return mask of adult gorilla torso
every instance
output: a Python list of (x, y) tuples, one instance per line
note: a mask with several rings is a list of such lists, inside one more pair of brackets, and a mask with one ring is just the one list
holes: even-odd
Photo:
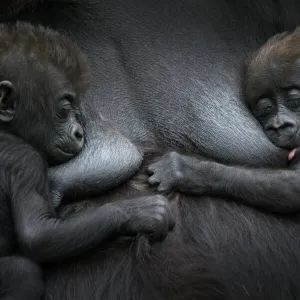
[[(34, 10), (30, 7), (13, 18), (49, 25), (71, 36), (91, 58), (94, 74), (93, 87), (84, 102), (87, 126), (92, 139), (97, 139), (103, 150), (105, 159), (116, 161), (116, 168), (128, 163), (128, 157), (122, 154), (123, 148), (114, 146), (118, 143), (117, 136), (108, 144), (111, 134), (103, 134), (103, 118), (108, 119), (133, 142), (141, 144), (165, 146), (173, 145), (185, 147), (188, 151), (201, 151), (223, 162), (276, 167), (285, 161), (286, 153), (274, 147), (265, 137), (260, 128), (244, 107), (239, 96), (239, 76), (241, 64), (245, 54), (255, 48), (276, 32), (293, 26), (297, 15), (292, 0), (285, 2), (285, 10), (281, 9), (277, 1), (265, 0), (263, 5), (261, 1), (189, 0), (143, 1), (127, 0), (103, 0), (81, 1), (74, 5), (61, 1), (45, 1), (45, 7), (37, 6)], [(142, 266), (127, 258), (128, 248), (121, 245), (80, 258), (77, 263), (55, 265), (48, 269), (47, 293), (55, 299), (113, 299), (126, 299), (123, 295), (132, 295), (127, 299), (154, 299), (156, 294), (143, 288), (142, 267), (161, 264), (171, 247), (180, 249), (183, 235), (193, 246), (193, 261), (206, 256), (205, 260), (228, 287), (226, 299), (293, 299), (300, 294), (298, 286), (300, 262), (298, 255), (300, 249), (298, 224), (294, 222), (265, 215), (245, 207), (204, 198), (183, 202), (179, 215), (181, 231), (169, 236), (165, 242), (154, 248), (156, 256)], [(164, 285), (163, 281), (148, 286)], [(171, 288), (162, 293), (156, 295), (165, 295)]]
[(94, 72), (94, 86), (90, 95), (87, 95), (86, 107), (110, 120), (134, 142), (151, 142), (165, 145), (170, 142), (179, 144), (191, 148), (195, 147), (218, 158), (233, 161), (260, 164), (270, 157), (275, 150), (266, 140), (243, 107), (239, 98), (239, 76), (241, 63), (245, 55), (277, 31), (275, 20), (281, 16), (273, 16), (276, 12), (276, 6), (266, 7), (255, 6), (249, 1), (238, 4), (233, 1), (161, 1), (106, 1), (94, 0), (72, 8), (58, 0), (55, 4), (47, 4), (44, 9), (35, 9), (32, 14), (24, 13), (17, 18), (49, 25), (71, 36), (86, 52), (91, 59)]

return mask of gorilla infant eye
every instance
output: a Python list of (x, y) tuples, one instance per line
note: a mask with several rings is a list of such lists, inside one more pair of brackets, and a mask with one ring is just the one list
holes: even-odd
[(300, 107), (300, 90), (296, 89), (292, 89), (288, 91), (288, 97), (286, 101), (286, 106), (290, 108), (296, 108)]
[(271, 100), (267, 98), (262, 98), (264, 99), (259, 100), (255, 107), (253, 111), (254, 116), (257, 118), (262, 118), (266, 117), (273, 112), (274, 108), (274, 106)]
[(62, 119), (66, 119), (71, 111), (72, 111), (73, 108), (69, 100), (65, 99), (61, 101), (59, 107), (58, 116)]

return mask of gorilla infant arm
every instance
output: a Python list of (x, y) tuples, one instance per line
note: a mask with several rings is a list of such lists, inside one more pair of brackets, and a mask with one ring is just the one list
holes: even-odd
[(2, 188), (1, 201), (10, 201), (15, 231), (22, 251), (37, 261), (54, 261), (73, 256), (93, 247), (109, 237), (120, 234), (134, 235), (140, 232), (165, 234), (174, 226), (167, 202), (160, 196), (142, 197), (125, 201), (118, 201), (89, 209), (65, 219), (58, 219), (50, 208), (51, 199), (47, 182), (47, 165), (44, 157), (52, 163), (62, 162), (76, 155), (83, 145), (83, 132), (80, 122), (79, 95), (86, 87), (86, 61), (76, 46), (68, 39), (51, 30), (24, 23), (13, 25), (0, 25), (0, 126), (1, 130), (0, 155), (2, 170), (0, 183)]
[(300, 147), (300, 30), (296, 29), (293, 33), (284, 32), (273, 37), (255, 53), (251, 57), (246, 65), (243, 87), (246, 101), (254, 115), (260, 123), (266, 135), (276, 146), (293, 151), (289, 154), (290, 166), (289, 170), (248, 169), (243, 167), (229, 166), (210, 161), (206, 159), (183, 155), (176, 152), (168, 153), (160, 160), (150, 166), (149, 171), (152, 175), (149, 179), (149, 183), (153, 185), (158, 184), (158, 190), (162, 192), (168, 192), (172, 190), (201, 195), (205, 194), (223, 197), (241, 202), (247, 205), (258, 207), (272, 212), (285, 213), (298, 213), (300, 209), (300, 166), (296, 161), (295, 148)]

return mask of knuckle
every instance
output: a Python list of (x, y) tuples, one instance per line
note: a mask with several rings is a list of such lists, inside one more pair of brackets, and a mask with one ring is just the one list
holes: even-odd
[(183, 174), (181, 170), (176, 169), (174, 173), (175, 176), (177, 180), (181, 180), (183, 178)]
[(159, 192), (163, 192), (167, 191), (167, 187), (164, 185), (159, 185), (157, 189)]
[(148, 178), (148, 183), (153, 184), (153, 179), (154, 181), (153, 176), (152, 176)]
[(147, 171), (150, 172), (154, 172), (154, 167), (155, 166), (151, 165), (149, 167), (148, 165)]
[(167, 209), (166, 205), (161, 206), (157, 207), (156, 212), (158, 214), (162, 215), (162, 216), (167, 214)]
[(151, 185), (152, 185), (156, 184), (160, 182), (158, 178), (154, 176), (153, 176), (149, 178), (148, 181)]
[(167, 205), (166, 200), (166, 198), (160, 195), (156, 195), (155, 197), (155, 201), (159, 207), (160, 206), (165, 207)]
[(162, 224), (165, 222), (165, 215), (163, 214), (158, 213), (154, 215), (154, 219), (156, 223), (157, 224), (161, 225)]
[(168, 155), (168, 158), (173, 159), (171, 160), (176, 159), (177, 159), (178, 155), (179, 154), (175, 151), (171, 151)]

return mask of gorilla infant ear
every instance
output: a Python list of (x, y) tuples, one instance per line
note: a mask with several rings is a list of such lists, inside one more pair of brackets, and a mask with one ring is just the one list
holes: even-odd
[(14, 25), (0, 24), (0, 127), (26, 140), (44, 155), (50, 164), (55, 164), (65, 162), (79, 153), (84, 145), (84, 131), (81, 123), (80, 104), (80, 97), (88, 87), (90, 73), (87, 60), (76, 45), (69, 39), (52, 30), (40, 26), (35, 27), (27, 23), (18, 23)]
[(261, 124), (265, 133), (272, 142), (279, 147), (290, 149), (296, 148), (300, 146), (300, 30), (298, 29), (291, 33), (286, 32), (276, 35), (270, 39), (246, 61), (245, 72), (243, 78), (243, 90), (245, 99), (254, 115)]

